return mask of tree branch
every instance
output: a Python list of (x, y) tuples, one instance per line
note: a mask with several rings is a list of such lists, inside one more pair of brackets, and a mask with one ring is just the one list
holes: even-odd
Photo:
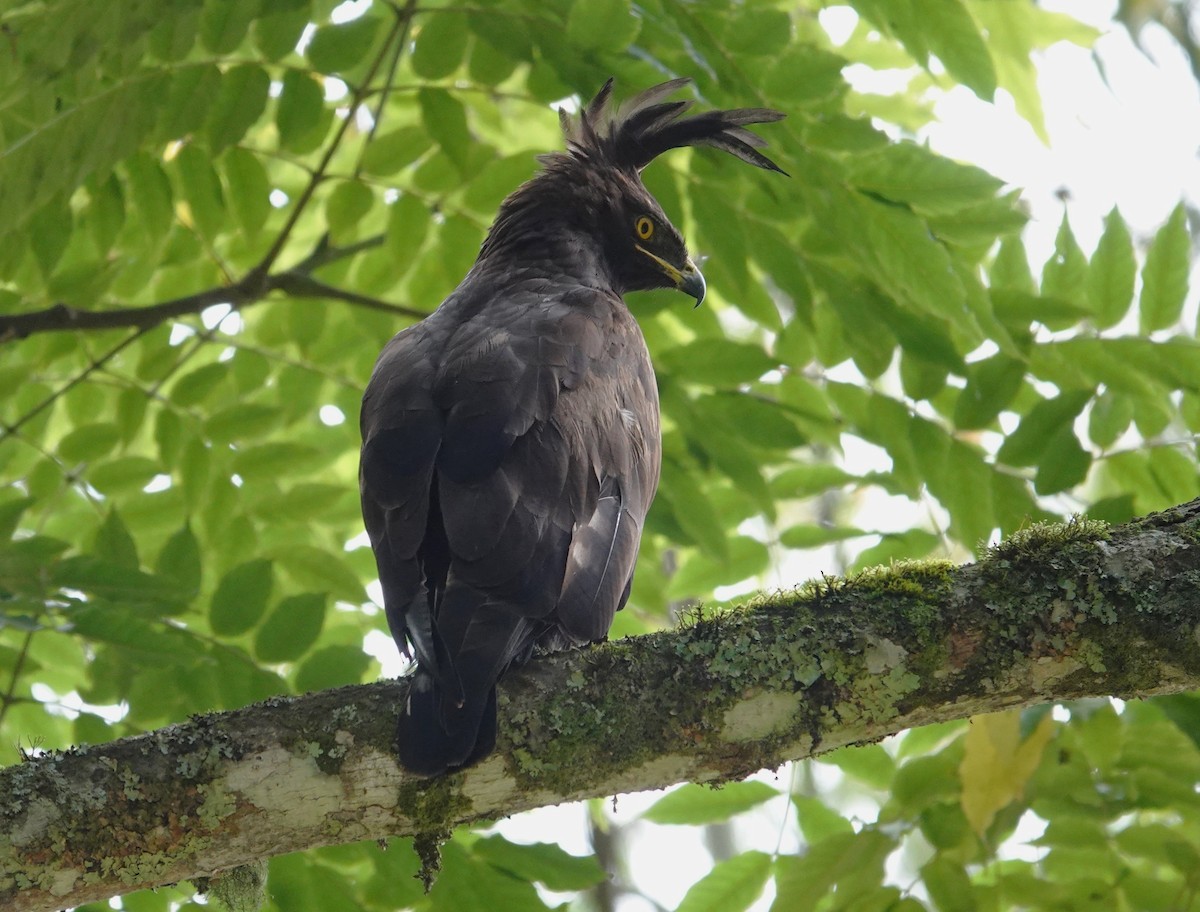
[(355, 305), (416, 318), (423, 318), (428, 313), (337, 288), (313, 278), (312, 272), (325, 265), (380, 245), (384, 238), (379, 235), (342, 247), (331, 247), (324, 237), (306, 258), (289, 269), (261, 278), (254, 272), (238, 282), (205, 290), (194, 294), (144, 306), (92, 311), (77, 309), (61, 302), (41, 310), (15, 314), (0, 314), (0, 344), (43, 332), (132, 328), (148, 329), (173, 318), (196, 314), (216, 304), (229, 304), (239, 310), (256, 303), (276, 291), (295, 296), (324, 297), (346, 301)]
[(111, 743), (45, 755), (0, 771), (0, 906), (20, 912), (57, 909), (131, 890), (219, 873), (272, 855), (321, 845), (426, 832), (569, 800), (691, 781), (726, 780), (849, 744), (873, 741), (905, 728), (1011, 707), (1101, 695), (1135, 697), (1200, 688), (1200, 500), (1117, 528), (1087, 522), (1031, 528), (994, 550), (978, 563), (956, 568), (941, 562), (902, 564), (757, 600), (748, 608), (709, 618), (677, 631), (637, 637), (539, 659), (505, 679), (500, 696), (500, 740), (496, 754), (471, 770), (421, 781), (397, 768), (392, 740), (406, 682), (386, 682), (273, 700)]

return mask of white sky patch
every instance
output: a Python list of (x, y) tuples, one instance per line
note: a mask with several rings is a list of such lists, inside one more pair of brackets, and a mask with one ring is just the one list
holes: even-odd
[(279, 189), (272, 189), (268, 198), (270, 203), (273, 207), (278, 209), (286, 206), (290, 200), (287, 194), (283, 191)]
[(330, 21), (335, 24), (342, 24), (359, 18), (366, 13), (372, 4), (372, 0), (347, 0), (333, 9), (330, 15)]
[(329, 102), (335, 102), (347, 97), (349, 93), (348, 87), (345, 82), (335, 77), (327, 76), (323, 79), (325, 100)]
[(309, 23), (305, 27), (297, 44), (296, 51), (300, 56), (304, 54), (316, 31), (316, 25), (313, 23)]
[(363, 637), (363, 651), (377, 660), (381, 667), (381, 677), (392, 678), (399, 676), (408, 670), (410, 663), (400, 652), (396, 644), (388, 633), (381, 630), (371, 630)]
[(857, 13), (849, 6), (826, 7), (818, 12), (818, 19), (821, 26), (834, 44), (839, 46), (845, 43), (850, 38), (858, 24), (859, 20)]
[(370, 547), (370, 539), (365, 530), (347, 541), (343, 547), (345, 551), (349, 552), (361, 548)]
[(342, 425), (346, 420), (345, 414), (341, 409), (334, 405), (330, 404), (325, 404), (319, 409), (318, 416), (322, 424), (332, 427)]
[(119, 722), (127, 715), (129, 708), (127, 703), (103, 705), (91, 704), (83, 700), (75, 690), (61, 695), (44, 683), (36, 682), (31, 685), (31, 695), (44, 706), (48, 713), (73, 720), (85, 712), (102, 718), (111, 723)]
[(158, 473), (142, 489), (144, 493), (158, 493), (169, 489), (172, 485), (172, 479), (170, 475), (162, 473)]
[(200, 315), (202, 323), (206, 329), (212, 329), (218, 326), (232, 311), (232, 305), (227, 303), (213, 305), (202, 310)]

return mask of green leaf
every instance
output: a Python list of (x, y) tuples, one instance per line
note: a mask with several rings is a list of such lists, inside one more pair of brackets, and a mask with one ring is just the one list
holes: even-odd
[(780, 543), (786, 547), (803, 549), (819, 547), (830, 543), (875, 534), (855, 527), (842, 527), (838, 526), (826, 527), (813, 524), (798, 524), (785, 529), (780, 535)]
[(257, 15), (260, 7), (259, 0), (239, 0), (235, 3), (215, 3), (205, 4), (201, 18), (200, 31), (201, 40), (207, 49), (215, 54), (227, 54), (235, 50), (245, 38), (251, 23)]
[[(826, 106), (833, 108), (839, 103), (849, 88), (843, 75), (843, 69), (849, 62), (843, 57), (820, 48), (806, 45), (793, 45), (777, 57), (766, 78), (765, 88), (772, 98), (794, 105), (815, 108)], [(792, 169), (784, 164), (786, 171)]]
[(882, 884), (885, 860), (896, 845), (892, 839), (875, 829), (865, 829), (857, 834), (835, 834), (811, 846), (804, 856), (781, 856), (776, 862), (776, 898), (771, 908), (772, 912), (812, 912), (836, 884), (838, 905), (843, 909), (858, 909), (854, 900)]
[[(946, 447), (944, 463), (936, 470), (931, 463), (925, 469), (931, 493), (945, 506), (951, 517), (951, 533), (964, 545), (972, 549), (980, 542), (986, 542), (997, 523), (992, 506), (993, 470), (984, 460), (982, 451), (978, 447), (953, 438)], [(932, 449), (928, 444), (916, 447), (921, 454)]]
[(232, 460), (233, 471), (248, 481), (263, 481), (293, 474), (298, 475), (313, 467), (329, 460), (329, 455), (314, 446), (290, 442), (271, 441), (260, 445), (240, 448)]
[(155, 460), (140, 456), (132, 456), (119, 458), (96, 464), (88, 469), (88, 482), (106, 496), (112, 496), (131, 493), (144, 487), (156, 475), (163, 471), (163, 466)]
[(282, 418), (281, 410), (276, 407), (255, 403), (244, 403), (230, 406), (215, 413), (205, 422), (206, 433), (214, 443), (227, 443), (235, 441), (252, 439), (266, 435), (274, 429)]
[(323, 137), (326, 110), (323, 88), (312, 75), (298, 70), (290, 70), (284, 75), (275, 118), (281, 147), (299, 153), (312, 151)]
[(219, 236), (226, 221), (224, 194), (217, 174), (209, 156), (195, 145), (188, 144), (181, 149), (176, 157), (175, 162), (182, 186), (183, 196), (187, 203), (192, 222), (210, 240)]
[(992, 101), (997, 84), (997, 76), (990, 52), (979, 27), (966, 6), (959, 0), (913, 0), (913, 11), (923, 30), (923, 40), (927, 48), (941, 60), (950, 75), (972, 90), (977, 96), (986, 101)]
[(105, 604), (87, 606), (71, 615), (72, 633), (91, 641), (117, 646), (126, 653), (118, 660), (124, 665), (134, 660), (138, 665), (188, 667), (194, 664), (197, 646), (188, 634), (156, 624), (118, 605)]
[(198, 543), (189, 526), (185, 525), (169, 537), (159, 554), (155, 566), (155, 573), (159, 576), (175, 583), (184, 598), (189, 599), (199, 591), (201, 582), (201, 557)]
[(317, 29), (305, 52), (316, 71), (333, 74), (350, 70), (366, 58), (372, 50), (383, 20), (373, 15), (366, 15), (342, 24), (326, 25)]
[(922, 311), (948, 320), (953, 324), (965, 318), (965, 290), (953, 267), (946, 248), (932, 238), (927, 225), (911, 212), (900, 207), (868, 201), (864, 206), (862, 214), (868, 244), (881, 278), (889, 289)]
[(230, 366), (225, 361), (203, 365), (183, 374), (173, 383), (169, 394), (171, 401), (185, 409), (205, 402), (230, 374)]
[(264, 614), (273, 585), (273, 566), (271, 560), (255, 559), (236, 566), (224, 575), (218, 584), (210, 602), (209, 621), (213, 632), (220, 636), (234, 636), (246, 632), (257, 624)]
[(326, 219), (332, 240), (336, 243), (345, 243), (355, 238), (359, 224), (371, 210), (375, 201), (374, 193), (366, 185), (354, 180), (346, 180), (338, 184), (330, 195), (326, 203)]
[(463, 26), (462, 15), (456, 10), (440, 11), (434, 10), (424, 16), (420, 28), (416, 32), (414, 48), (409, 58), (414, 72), (425, 79), (434, 80), (449, 76), (461, 65), (466, 51), (468, 32)]
[(1108, 449), (1129, 428), (1129, 422), (1133, 420), (1133, 401), (1127, 396), (1118, 395), (1106, 389), (1092, 404), (1092, 411), (1087, 417), (1087, 436), (1101, 449)]
[(961, 865), (953, 862), (943, 855), (937, 855), (921, 868), (922, 880), (926, 887), (939, 912), (974, 912), (978, 907), (977, 897), (970, 879)]
[(839, 749), (818, 758), (819, 762), (836, 766), (849, 775), (875, 788), (882, 789), (890, 788), (896, 769), (895, 762), (887, 751), (878, 745), (865, 745)]
[(160, 163), (144, 153), (138, 153), (125, 161), (124, 165), (137, 219), (147, 239), (157, 242), (164, 238), (175, 219), (172, 189), (168, 178)]
[(1142, 290), (1139, 303), (1140, 327), (1143, 333), (1171, 326), (1179, 320), (1186, 294), (1190, 264), (1191, 242), (1185, 205), (1180, 202), (1150, 244), (1142, 272)]
[(1039, 460), (1035, 484), (1036, 491), (1043, 496), (1068, 490), (1082, 483), (1087, 476), (1092, 460), (1091, 454), (1082, 447), (1070, 425), (1063, 425), (1047, 442)]
[(211, 63), (180, 67), (172, 76), (166, 104), (158, 129), (158, 134), (165, 140), (181, 139), (199, 130), (205, 122), (220, 88), (222, 75), (219, 67)]
[(665, 461), (662, 468), (663, 478), (657, 496), (662, 499), (685, 534), (693, 541), (698, 544), (712, 557), (723, 560), (728, 559), (729, 545), (719, 518), (710, 500), (699, 487), (696, 478), (683, 467), (672, 461)]
[(228, 189), (228, 203), (238, 224), (248, 238), (255, 238), (264, 226), (271, 212), (270, 195), (271, 189), (267, 171), (257, 155), (242, 148), (230, 148), (223, 157), (223, 168)]
[(362, 602), (364, 594), (362, 581), (338, 553), (308, 545), (293, 545), (275, 552), (274, 556), (278, 562), (299, 585), (308, 589), (327, 592), (335, 598), (353, 602)]
[[(381, 132), (374, 137), (363, 154), (363, 168), (366, 173), (379, 176), (389, 176), (414, 162), (430, 148), (430, 135), (420, 126), (405, 126), (389, 132)], [(415, 199), (405, 193), (400, 199)]]
[(852, 835), (854, 831), (853, 824), (818, 798), (792, 794), (791, 800), (795, 807), (800, 828), (806, 842), (812, 844), (834, 835)]
[(998, 354), (969, 366), (966, 384), (955, 403), (954, 416), (955, 427), (966, 430), (986, 428), (1010, 405), (1020, 389), (1025, 375), (1026, 365), (1002, 354)]
[(781, 9), (735, 9), (729, 19), (724, 38), (725, 47), (732, 53), (754, 57), (773, 57), (786, 49), (792, 38), (792, 25), (789, 13)]
[(514, 189), (532, 176), (536, 169), (536, 161), (531, 154), (524, 152), (489, 162), (472, 181), (463, 201), (476, 212), (490, 219), (495, 213), (500, 204)]
[(175, 603), (181, 600), (181, 594), (176, 584), (172, 581), (139, 571), (128, 566), (88, 555), (80, 555), (60, 560), (48, 574), (53, 585), (78, 590), (120, 603), (168, 602)]
[(322, 593), (307, 593), (283, 599), (271, 612), (256, 633), (254, 647), (256, 656), (263, 662), (274, 663), (294, 661), (307, 653), (316, 642), (320, 634), (326, 613), (327, 597)]
[(209, 145), (213, 154), (219, 153), (228, 146), (239, 142), (264, 111), (270, 87), (270, 78), (264, 69), (255, 65), (246, 64), (233, 67), (222, 75), (220, 91), (217, 95), (207, 121), (207, 133)]
[(640, 28), (641, 19), (633, 14), (631, 0), (589, 0), (589, 2), (572, 4), (567, 18), (566, 39), (571, 46), (587, 51), (616, 52), (624, 50), (636, 37)]
[(705, 595), (718, 586), (734, 584), (766, 572), (770, 562), (770, 555), (765, 545), (756, 539), (742, 535), (731, 535), (725, 543), (727, 556), (717, 560), (707, 554), (697, 553), (689, 555), (671, 581), (668, 592), (671, 598), (693, 598)]
[(109, 453), (120, 442), (120, 430), (116, 425), (109, 423), (92, 423), (77, 427), (66, 435), (59, 443), (57, 449), (59, 457), (69, 465), (93, 461)]
[(1132, 241), (1127, 225), (1115, 206), (1105, 218), (1105, 227), (1092, 258), (1088, 274), (1088, 297), (1098, 328), (1109, 328), (1122, 320), (1131, 304), (1134, 290), (1136, 263)]
[(746, 781), (729, 783), (718, 788), (687, 784), (672, 790), (658, 800), (642, 814), (643, 818), (657, 824), (703, 825), (725, 821), (736, 815), (759, 805), (779, 795), (779, 791), (765, 783), (757, 781)]
[(0, 548), (4, 541), (11, 538), (18, 527), (23, 513), (35, 502), (31, 497), (21, 497), (0, 503)]
[(1005, 440), (996, 456), (998, 461), (1014, 466), (1030, 466), (1039, 464), (1052, 439), (1064, 428), (1069, 432), (1075, 419), (1093, 396), (1090, 390), (1065, 391), (1053, 400), (1041, 400), (1023, 417), (1017, 429)]
[(426, 131), (437, 143), (459, 172), (464, 172), (467, 166), (467, 158), (472, 139), (467, 123), (465, 108), (461, 102), (447, 91), (440, 89), (422, 88), (417, 95)]
[(295, 8), (283, 8), (276, 12), (267, 12), (273, 8), (268, 4), (263, 15), (254, 22), (252, 27), (255, 43), (266, 59), (272, 61), (277, 61), (295, 51), (312, 17), (311, 2), (302, 2)]
[(71, 212), (63, 206), (52, 204), (35, 215), (30, 221), (29, 230), (30, 243), (38, 265), (44, 277), (49, 278), (54, 272), (71, 236), (74, 224)]
[(988, 273), (992, 289), (1009, 288), (1031, 295), (1036, 292), (1036, 284), (1033, 278), (1024, 244), (1019, 238), (1008, 237), (1003, 240)]
[(717, 863), (707, 875), (691, 887), (678, 907), (676, 912), (741, 912), (749, 907), (761, 894), (772, 871), (773, 861), (769, 854), (756, 851), (748, 851)]
[(349, 684), (360, 683), (365, 675), (370, 664), (370, 658), (357, 646), (339, 645), (322, 648), (311, 654), (303, 663), (298, 670), (295, 677), (295, 687), (298, 692), (312, 692)]
[(720, 338), (704, 338), (668, 350), (656, 355), (656, 364), (676, 378), (716, 387), (733, 387), (754, 381), (777, 366), (761, 347)]
[(60, 106), (48, 105), (40, 118), (17, 142), (8, 141), (0, 155), (0, 237), (24, 225), (32, 214), (49, 205), (57, 205), (92, 175), (106, 176), (120, 159), (133, 153), (155, 124), (167, 92), (167, 75), (160, 70), (133, 77), (106, 91)]
[(556, 891), (584, 890), (604, 880), (607, 875), (594, 856), (573, 856), (554, 843), (519, 844), (511, 842), (498, 834), (477, 840), (471, 847), (472, 854), (524, 881), (541, 883), (548, 889)]
[[(936, 154), (927, 148), (910, 142), (901, 142), (849, 159), (848, 179), (860, 188), (895, 202), (903, 202), (923, 211), (933, 213), (948, 213), (991, 200), (1003, 186), (1003, 182), (977, 167), (961, 164)], [(958, 0), (932, 0), (938, 3)]]
[(497, 910), (516, 912), (545, 912), (546, 907), (532, 884), (514, 876), (467, 851), (456, 839), (443, 846), (441, 851), (443, 868), (425, 903), (431, 912), (493, 912)]
[[(1057, 298), (1081, 307), (1088, 287), (1088, 263), (1075, 238), (1065, 210), (1055, 242), (1055, 252), (1043, 267), (1042, 294), (1045, 298)], [(1053, 328), (1066, 325), (1074, 321), (1068, 316), (1058, 320), (1047, 319), (1048, 313), (1043, 315), (1044, 322)]]
[(110, 510), (97, 532), (93, 547), (93, 553), (101, 559), (114, 565), (136, 571), (140, 564), (136, 544), (128, 529), (115, 508)]

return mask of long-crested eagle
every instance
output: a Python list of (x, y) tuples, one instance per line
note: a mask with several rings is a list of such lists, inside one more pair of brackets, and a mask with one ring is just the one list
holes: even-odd
[(662, 151), (699, 144), (720, 149), (762, 169), (782, 171), (757, 149), (766, 143), (745, 125), (775, 121), (784, 115), (761, 107), (685, 115), (691, 102), (667, 100), (690, 80), (666, 81), (614, 109), (611, 78), (576, 118), (560, 112), (568, 150), (539, 157), (543, 169), (504, 200), (471, 270), (434, 313), (393, 337), (380, 354), (362, 401), (360, 484), (363, 515), (378, 567), (390, 630), (401, 650), (418, 662), (397, 734), (400, 761), (412, 772), (429, 776), (478, 761), (492, 751), (496, 737), (496, 683), (508, 667), (526, 661), (535, 647), (551, 649), (601, 640), (629, 595), (643, 524), (659, 480), (661, 443), (656, 379), (640, 328), (621, 297), (627, 291), (675, 287), (701, 301), (706, 286), (679, 233), (643, 184), (639, 173)]

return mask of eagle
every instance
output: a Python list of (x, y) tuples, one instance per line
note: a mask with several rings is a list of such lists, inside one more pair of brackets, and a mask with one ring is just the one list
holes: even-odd
[(431, 776), (478, 762), (496, 746), (496, 684), (508, 668), (525, 662), (535, 649), (554, 650), (601, 640), (629, 597), (644, 521), (659, 482), (661, 441), (657, 383), (643, 335), (622, 296), (630, 291), (675, 287), (701, 302), (706, 285), (681, 236), (641, 180), (641, 171), (663, 151), (684, 146), (713, 146), (761, 169), (785, 173), (759, 150), (766, 142), (745, 126), (779, 120), (783, 114), (760, 107), (685, 115), (692, 103), (669, 98), (690, 82), (686, 77), (654, 86), (618, 108), (612, 102), (612, 78), (574, 118), (559, 110), (567, 150), (539, 156), (540, 172), (505, 198), (469, 273), (432, 314), (396, 334), (382, 350), (366, 388), (361, 413), (360, 489), (363, 517), (378, 568), (389, 629), (401, 651), (416, 662), (396, 738), (400, 764), (415, 775)]

